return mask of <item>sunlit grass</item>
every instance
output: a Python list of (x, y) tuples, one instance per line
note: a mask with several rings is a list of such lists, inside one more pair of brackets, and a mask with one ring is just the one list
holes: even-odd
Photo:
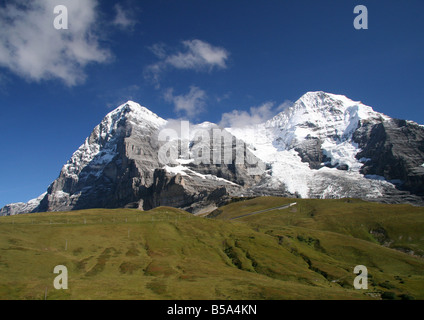
[[(406, 294), (419, 299), (424, 299), (424, 259), (393, 249), (413, 250), (417, 255), (423, 251), (424, 209), (415, 207), (382, 205), (355, 200), (306, 200), (266, 197), (233, 203), (219, 209), (218, 215), (212, 219), (197, 217), (178, 209), (164, 207), (145, 212), (132, 209), (100, 209), (55, 213), (43, 213), (4, 217), (0, 217), (0, 299), (44, 299), (47, 289), (47, 299), (365, 299), (380, 298), (381, 292), (392, 291), (399, 297)], [(359, 264), (367, 266), (370, 274), (369, 290), (354, 290), (353, 285), (353, 268)], [(69, 290), (57, 290), (53, 289), (54, 267), (60, 264), (67, 266), (69, 274)], [(271, 211), (230, 221), (231, 217), (295, 202), (299, 204), (288, 209)], [(382, 239), (368, 232), (375, 229), (384, 230), (388, 248), (381, 245)]]

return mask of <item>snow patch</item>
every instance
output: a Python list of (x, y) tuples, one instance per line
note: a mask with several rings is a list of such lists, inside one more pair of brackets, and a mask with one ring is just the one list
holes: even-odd
[(170, 166), (166, 165), (162, 168), (164, 169), (169, 173), (171, 173), (175, 175), (179, 174), (183, 176), (197, 176), (203, 179), (218, 181), (227, 183), (228, 184), (236, 185), (239, 186), (237, 184), (223, 178), (218, 177), (214, 175), (208, 174), (202, 174), (188, 168), (181, 165), (175, 166)]

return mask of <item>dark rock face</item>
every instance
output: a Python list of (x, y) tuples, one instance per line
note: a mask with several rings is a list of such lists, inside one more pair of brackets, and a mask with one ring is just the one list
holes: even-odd
[(214, 205), (218, 204), (232, 192), (242, 188), (239, 186), (230, 186), (224, 182), (220, 183), (203, 179), (196, 176), (184, 176), (180, 174), (172, 175), (161, 169), (155, 170), (154, 182), (143, 202), (143, 209), (147, 210), (159, 206), (166, 206), (183, 208), (190, 212), (196, 212), (196, 209), (209, 205)]
[(329, 160), (327, 156), (323, 152), (321, 147), (322, 145), (322, 141), (315, 137), (308, 139), (298, 147), (294, 149), (296, 150), (304, 163), (306, 161), (311, 169), (319, 169), (323, 167), (323, 163), (327, 162)]
[(361, 172), (366, 175), (376, 175), (384, 177), (387, 180), (394, 180), (399, 184), (398, 189), (408, 191), (419, 196), (424, 196), (424, 163), (424, 128), (414, 123), (401, 120), (394, 119), (391, 121), (387, 121), (374, 125), (365, 123), (354, 133), (354, 139), (362, 150), (356, 157), (359, 159), (363, 158), (367, 159), (362, 167)]
[[(225, 154), (222, 144), (215, 145), (211, 142), (210, 152), (208, 156), (209, 164), (192, 162), (186, 165), (187, 170), (182, 173), (172, 174), (163, 169), (158, 169), (154, 170), (154, 176), (152, 185), (148, 188), (147, 192), (143, 197), (143, 209), (147, 210), (159, 206), (169, 206), (183, 208), (189, 212), (195, 213), (205, 207), (218, 205), (233, 195), (237, 195), (248, 189), (262, 179), (264, 172), (259, 170), (258, 174), (252, 174), (249, 170), (250, 167), (265, 166), (262, 162), (251, 154), (244, 143), (229, 135), (231, 139), (232, 143), (230, 159), (225, 160)], [(189, 151), (192, 155), (197, 152), (198, 142), (192, 141), (189, 146)], [(237, 161), (236, 154), (236, 144), (239, 143), (240, 149), (243, 155), (243, 162)], [(248, 157), (251, 163), (258, 163), (251, 166), (247, 161)], [(217, 156), (216, 152), (217, 147), (221, 151)]]
[[(327, 157), (324, 153), (322, 149), (322, 141), (316, 137), (312, 137), (303, 142), (302, 144), (295, 148), (295, 150), (299, 155), (303, 162), (308, 162), (310, 169), (321, 169), (324, 165), (328, 167), (334, 167), (330, 164), (331, 159)], [(338, 169), (343, 170), (347, 170), (346, 165), (337, 166)]]
[(346, 171), (349, 169), (349, 166), (345, 164), (342, 164), (336, 167), (338, 168), (336, 169)]

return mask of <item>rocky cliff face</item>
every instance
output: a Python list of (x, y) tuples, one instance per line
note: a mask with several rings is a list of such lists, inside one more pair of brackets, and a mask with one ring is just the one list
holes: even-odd
[(51, 185), (36, 211), (58, 211), (88, 208), (107, 208), (122, 207), (131, 202), (137, 201), (146, 193), (146, 189), (153, 183), (154, 170), (158, 168), (157, 149), (157, 143), (154, 139), (156, 130), (167, 122), (148, 110), (135, 103), (130, 102), (109, 113), (93, 131), (80, 148), (76, 151), (68, 162), (62, 169), (58, 178)]
[(366, 159), (361, 171), (364, 175), (379, 176), (397, 185), (398, 189), (407, 191), (419, 196), (424, 196), (424, 127), (409, 121), (394, 119), (389, 120), (372, 125), (366, 123), (355, 132), (354, 139), (358, 144), (361, 150), (356, 157)]
[[(173, 135), (174, 125), (136, 103), (129, 101), (108, 114), (63, 167), (58, 177), (49, 187), (46, 193), (29, 202), (8, 205), (0, 210), (0, 215), (10, 215), (27, 212), (58, 211), (92, 208), (132, 207), (146, 210), (163, 205), (183, 208), (192, 212), (198, 212), (206, 208), (211, 208), (234, 195), (273, 195), (324, 198), (355, 197), (392, 203), (405, 202), (422, 204), (424, 196), (424, 127), (413, 122), (394, 119), (375, 111), (370, 107), (342, 96), (320, 92), (309, 92), (288, 108), (265, 123), (251, 127), (222, 129), (211, 123), (188, 126), (186, 135), (181, 132)], [(168, 131), (165, 140), (159, 136)], [(221, 141), (227, 141), (225, 149)]]

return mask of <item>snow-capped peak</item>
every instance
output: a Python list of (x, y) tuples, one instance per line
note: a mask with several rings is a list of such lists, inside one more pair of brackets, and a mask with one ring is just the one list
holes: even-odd
[[(130, 100), (125, 103), (121, 105), (111, 112), (105, 116), (105, 120), (109, 123), (113, 122), (113, 120), (119, 120), (124, 117), (131, 120), (135, 120), (138, 122), (148, 122), (153, 125), (160, 126), (166, 124), (166, 120), (163, 119), (145, 107), (133, 101)], [(112, 121), (108, 121), (109, 119)]]
[(349, 140), (354, 132), (358, 127), (361, 121), (375, 122), (390, 119), (383, 114), (376, 112), (370, 107), (358, 101), (353, 101), (345, 96), (327, 93), (319, 91), (317, 92), (309, 92), (305, 94), (290, 107), (286, 109), (265, 123), (265, 128), (273, 129), (279, 140), (279, 147), (283, 149), (289, 149), (307, 139), (315, 138), (320, 140), (329, 139), (339, 143)]
[(148, 109), (133, 101), (127, 101), (106, 115), (99, 125), (94, 128), (91, 134), (73, 155), (66, 165), (62, 169), (62, 173), (68, 176), (72, 176), (76, 179), (80, 172), (87, 164), (92, 163), (104, 164), (110, 162), (116, 156), (116, 144), (114, 141), (120, 136), (125, 135), (125, 131), (129, 128), (132, 130), (139, 130), (145, 128), (157, 129), (161, 126), (165, 125), (167, 121), (163, 119)]
[(303, 103), (310, 108), (318, 107), (316, 108), (320, 109), (326, 106), (330, 106), (341, 111), (346, 112), (350, 108), (357, 109), (359, 117), (362, 119), (389, 119), (389, 117), (381, 113), (374, 111), (373, 108), (364, 104), (360, 101), (355, 101), (343, 95), (337, 94), (328, 93), (321, 91), (314, 92), (308, 92), (298, 100)]
[(374, 122), (389, 118), (381, 113), (376, 112), (370, 107), (358, 101), (354, 101), (342, 95), (336, 95), (320, 91), (316, 92), (309, 92), (305, 94), (290, 107), (286, 109), (267, 122), (265, 126), (269, 128), (283, 128), (284, 133), (283, 140), (289, 148), (292, 144), (311, 137), (319, 138), (331, 137), (335, 140), (342, 141), (348, 139), (353, 132), (358, 127), (359, 121), (364, 120)]
[(297, 192), (303, 197), (309, 196), (311, 183), (323, 174), (339, 176), (340, 172), (335, 168), (322, 167), (324, 163), (315, 163), (319, 170), (310, 168), (306, 160), (321, 153), (328, 158), (326, 165), (343, 168), (360, 177), (359, 171), (363, 164), (355, 157), (361, 150), (354, 141), (353, 135), (360, 125), (367, 122), (372, 124), (391, 119), (359, 101), (355, 101), (344, 96), (319, 91), (306, 93), (291, 106), (287, 108), (265, 123), (249, 128), (228, 128), (232, 134), (248, 143), (256, 156), (271, 166), (271, 174), (274, 180), (278, 180), (286, 185), (287, 189), (293, 193)]

